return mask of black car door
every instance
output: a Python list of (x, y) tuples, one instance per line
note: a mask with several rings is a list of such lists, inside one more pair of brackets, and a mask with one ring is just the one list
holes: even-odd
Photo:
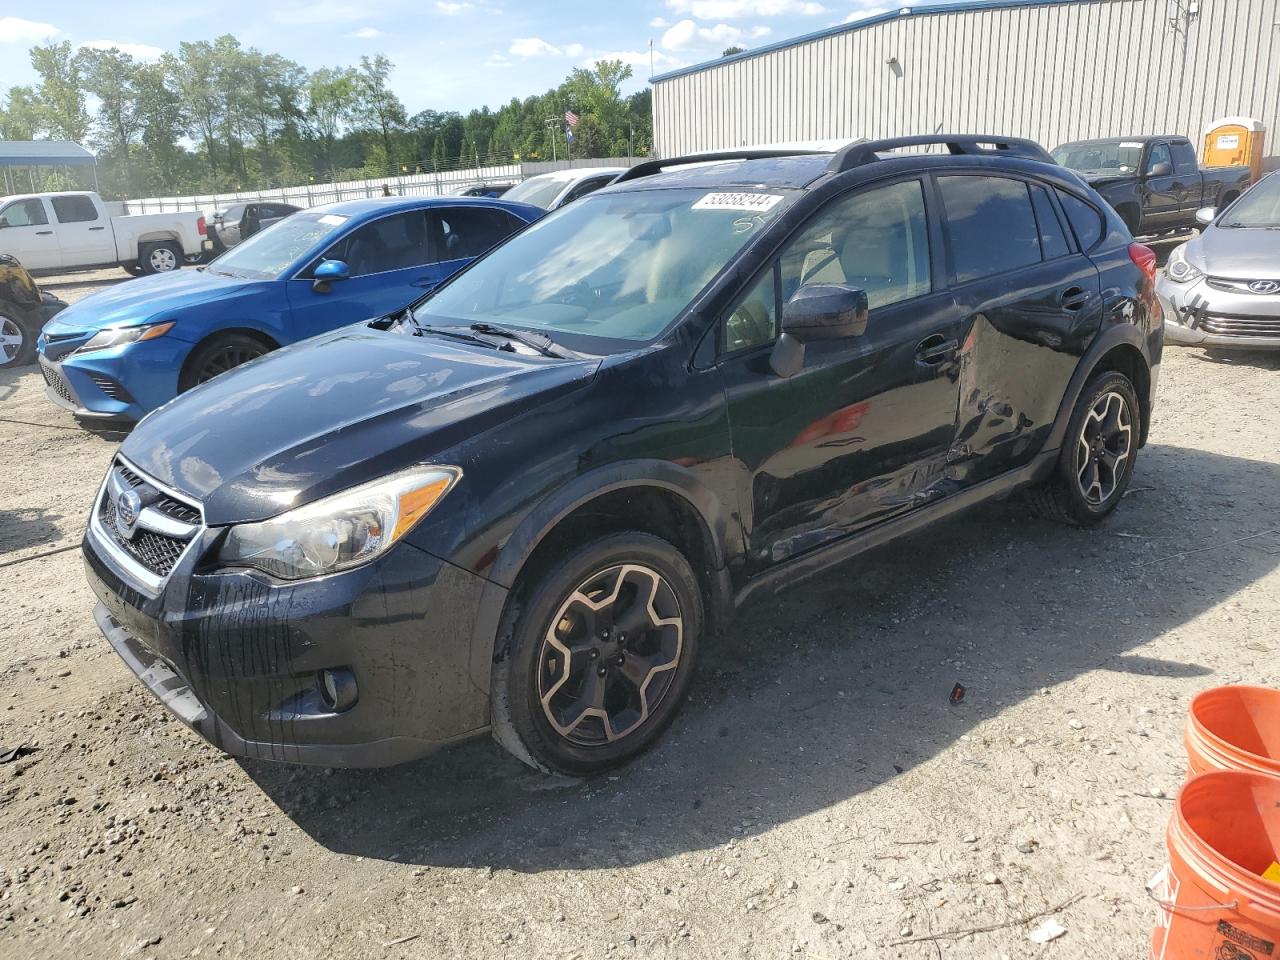
[(1141, 229), (1144, 233), (1168, 229), (1177, 224), (1181, 208), (1190, 186), (1190, 178), (1178, 174), (1173, 167), (1172, 156), (1167, 142), (1157, 141), (1150, 145), (1142, 171), (1143, 216)]
[(955, 173), (937, 177), (952, 268), (952, 293), (964, 312), (966, 335), (960, 357), (960, 408), (956, 438), (949, 457), (948, 474), (958, 484), (969, 485), (1025, 464), (1042, 448), (1078, 359), (1099, 327), (1102, 308), (1098, 271), (1074, 238), (1054, 192), (1036, 180)]
[[(726, 391), (734, 455), (742, 482), (739, 496), (751, 567), (757, 569), (799, 554), (939, 496), (945, 457), (954, 433), (959, 388), (956, 373), (962, 316), (942, 281), (941, 241), (935, 218), (928, 216), (932, 193), (929, 182), (915, 178), (871, 186), (832, 200), (799, 231), (720, 323), (719, 366)], [(871, 308), (865, 332), (856, 337), (807, 343), (802, 370), (785, 380), (770, 372), (769, 357), (784, 304), (802, 285), (837, 282), (867, 290)]]

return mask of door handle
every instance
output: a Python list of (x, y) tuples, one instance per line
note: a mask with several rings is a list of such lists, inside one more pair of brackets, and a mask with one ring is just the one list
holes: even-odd
[(1066, 311), (1078, 311), (1083, 308), (1090, 299), (1090, 293), (1082, 287), (1073, 286), (1063, 290), (1058, 299), (1059, 305)]
[(918, 362), (927, 365), (936, 365), (952, 357), (960, 349), (957, 340), (945, 338), (942, 334), (935, 334), (924, 339), (916, 346), (915, 357)]
[(88, 227), (89, 231), (101, 231), (106, 228), (103, 226), (95, 226), (89, 228)]
[(36, 231), (36, 235), (52, 235), (54, 231), (50, 230), (46, 230), (42, 231)]

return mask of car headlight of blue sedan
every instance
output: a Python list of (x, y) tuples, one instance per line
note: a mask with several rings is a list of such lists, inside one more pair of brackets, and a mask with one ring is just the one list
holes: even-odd
[(172, 321), (157, 323), (133, 326), (108, 328), (99, 332), (75, 351), (77, 355), (157, 338), (164, 335), (176, 324)]

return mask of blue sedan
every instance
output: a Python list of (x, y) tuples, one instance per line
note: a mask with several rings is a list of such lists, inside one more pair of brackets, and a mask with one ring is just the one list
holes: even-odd
[(406, 306), (490, 248), (546, 213), (535, 206), (487, 199), (445, 198), (383, 198), (342, 202), (299, 212), (241, 243), (205, 267), (142, 278), (93, 294), (67, 308), (44, 327), (36, 345), (50, 400), (82, 418), (135, 421), (182, 392), (273, 349), (351, 323), (391, 313)]

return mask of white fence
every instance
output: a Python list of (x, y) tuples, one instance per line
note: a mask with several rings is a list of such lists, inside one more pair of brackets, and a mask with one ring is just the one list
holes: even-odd
[(604, 166), (629, 166), (643, 159), (608, 158), (556, 163), (514, 164), (480, 167), (331, 183), (314, 183), (291, 187), (180, 197), (160, 197), (133, 199), (123, 202), (124, 212), (133, 214), (190, 211), (203, 212), (206, 216), (239, 202), (274, 200), (305, 208), (339, 201), (382, 196), (387, 191), (396, 196), (436, 196), (447, 195), (460, 188), (479, 183), (514, 183), (536, 174), (558, 169)]

